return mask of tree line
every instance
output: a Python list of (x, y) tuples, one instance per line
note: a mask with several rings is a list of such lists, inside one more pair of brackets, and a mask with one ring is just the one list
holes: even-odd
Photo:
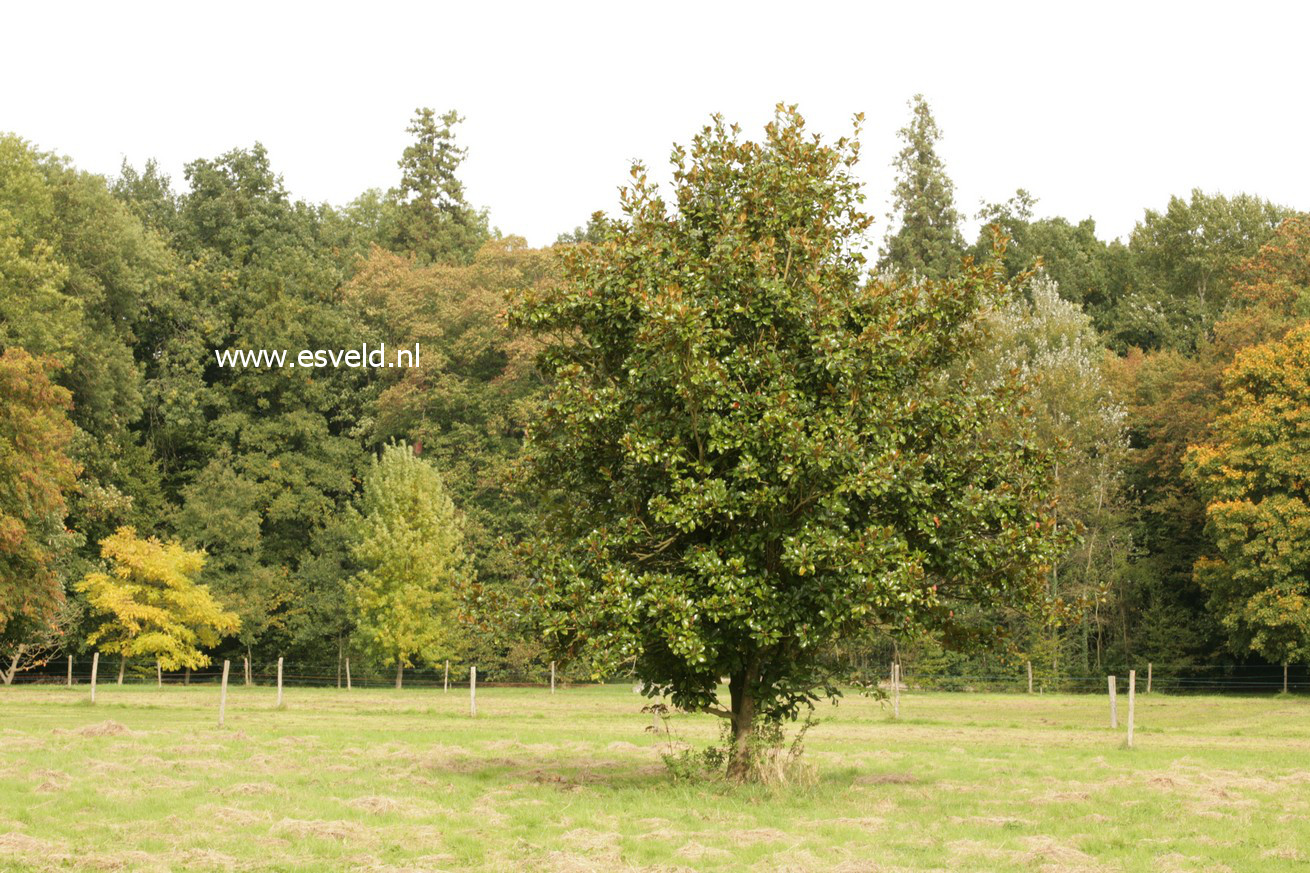
[[(916, 96), (896, 154), (892, 212), (875, 258), (854, 168), (859, 135), (822, 145), (786, 107), (756, 143), (718, 119), (676, 152), (669, 200), (636, 168), (619, 214), (598, 214), (545, 249), (503, 233), (465, 199), (456, 113), (416, 112), (394, 185), (337, 207), (294, 199), (261, 144), (190, 162), (176, 186), (152, 161), (105, 179), (12, 135), (0, 136), (0, 637), (6, 675), (60, 652), (113, 651), (142, 666), (197, 667), (227, 653), (322, 663), (346, 657), (392, 670), (459, 657), (493, 675), (532, 676), (565, 652), (579, 678), (633, 670), (702, 709), (721, 675), (737, 675), (733, 712), (793, 713), (823, 687), (892, 655), (943, 675), (999, 671), (1028, 659), (1049, 682), (1152, 660), (1158, 673), (1305, 661), (1310, 640), (1306, 571), (1310, 218), (1256, 197), (1191, 192), (1145, 214), (1125, 240), (1101, 240), (1092, 221), (1043, 216), (1031, 193), (980, 206), (981, 235), (968, 242), (930, 107)], [(421, 368), (220, 368), (214, 349), (359, 347), (422, 345)], [(786, 651), (786, 670), (767, 657), (727, 662), (712, 653), (754, 651), (746, 637)]]

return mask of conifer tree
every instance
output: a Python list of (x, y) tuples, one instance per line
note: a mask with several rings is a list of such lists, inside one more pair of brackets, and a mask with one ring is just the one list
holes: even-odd
[(420, 108), (407, 130), (415, 139), (404, 151), (399, 166), (402, 171), (401, 184), (390, 193), (396, 205), (394, 244), (399, 250), (416, 254), (422, 262), (469, 262), (488, 236), (486, 216), (468, 205), (457, 172), (468, 150), (455, 144), (454, 126), (463, 120), (455, 111), (449, 111), (438, 118), (431, 108)]
[(879, 268), (890, 267), (927, 278), (944, 278), (958, 273), (964, 249), (964, 241), (958, 227), (960, 216), (954, 205), (954, 186), (935, 147), (942, 135), (923, 95), (916, 95), (908, 102), (912, 112), (911, 120), (898, 134), (904, 145), (893, 164), (896, 172), (890, 228), (880, 255)]

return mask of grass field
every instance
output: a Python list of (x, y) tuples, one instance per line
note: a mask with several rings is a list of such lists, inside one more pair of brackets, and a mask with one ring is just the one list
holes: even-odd
[[(217, 687), (100, 687), (96, 707), (86, 705), (86, 688), (0, 688), (0, 870), (401, 870), (578, 871), (608, 870), (1277, 871), (1310, 868), (1310, 699), (1138, 696), (1136, 749), (1123, 748), (1123, 732), (1111, 732), (1104, 696), (906, 694), (898, 723), (875, 703), (857, 696), (818, 711), (823, 721), (807, 737), (807, 756), (819, 769), (817, 786), (787, 790), (671, 780), (631, 688), (479, 689), (479, 718), (468, 718), (467, 691), (287, 689), (285, 710), (275, 710), (273, 689), (236, 687), (230, 692), (225, 729), (216, 728)], [(671, 720), (675, 736), (702, 745), (717, 736), (717, 718), (678, 716)]]

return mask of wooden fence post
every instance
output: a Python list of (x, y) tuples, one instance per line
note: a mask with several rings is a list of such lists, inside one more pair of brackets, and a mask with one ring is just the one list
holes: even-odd
[(1283, 686), (1282, 690), (1284, 694), (1288, 693), (1288, 663), (1284, 661), (1283, 668)]
[(445, 662), (443, 686), (443, 694), (449, 691), (449, 677), (450, 663), (448, 658)]
[(352, 687), (351, 681), (350, 662), (348, 655), (345, 659), (346, 687), (350, 691)]
[(1128, 697), (1127, 747), (1133, 748), (1134, 732), (1135, 704), (1135, 681), (1136, 677), (1135, 670), (1130, 670), (1129, 676)]
[(1033, 670), (1031, 661), (1027, 661), (1027, 690), (1029, 694), (1033, 694)]
[(162, 667), (160, 662), (157, 658), (156, 667), (157, 665), (157, 686), (162, 688)]
[(552, 696), (555, 692), (556, 680), (556, 661), (551, 661), (551, 673), (550, 688)]
[(218, 723), (220, 728), (224, 726), (225, 720), (225, 710), (230, 664), (230, 660), (224, 660), (221, 684), (220, 705)]
[(1147, 680), (1146, 693), (1151, 693), (1152, 687), (1152, 682), (1153, 664), (1150, 662), (1148, 662), (1148, 675)]
[(98, 651), (93, 654), (93, 661), (91, 671), (90, 694), (90, 701), (93, 706), (95, 702), (98, 668), (98, 662), (99, 654)]
[(70, 689), (73, 684), (73, 656), (70, 654), (67, 658), (67, 685)]
[(1110, 705), (1110, 725), (1112, 729), (1117, 729), (1118, 725), (1117, 706), (1117, 681), (1114, 675), (1108, 676), (1108, 689)]
[(284, 658), (279, 656), (277, 666), (277, 692), (276, 707), (281, 708), (283, 701), (283, 664)]
[(476, 693), (477, 671), (475, 665), (470, 668), (470, 713), (471, 717), (476, 717), (477, 713), (476, 700)]
[(900, 679), (900, 664), (894, 661), (892, 664), (892, 687), (893, 715), (894, 719), (899, 719), (899, 701)]

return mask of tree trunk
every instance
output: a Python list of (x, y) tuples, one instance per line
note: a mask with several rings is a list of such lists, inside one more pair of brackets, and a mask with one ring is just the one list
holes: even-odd
[(753, 659), (745, 670), (731, 675), (729, 683), (733, 737), (733, 742), (726, 776), (734, 781), (741, 782), (750, 778), (753, 752), (751, 745), (756, 709), (756, 701), (753, 693), (758, 674), (758, 669)]
[(120, 687), (123, 685), (125, 670), (126, 655), (120, 655), (120, 666), (117, 678), (117, 683)]
[(3, 675), (3, 685), (10, 686), (16, 673), (18, 666), (25, 649), (25, 644), (19, 644), (8, 668)]
[(403, 673), (403, 660), (399, 659), (398, 658), (397, 663), (396, 682), (395, 687), (398, 691), (402, 689)]
[(189, 681), (191, 673), (191, 669), (188, 665), (185, 669), (184, 680), (184, 686), (189, 686)]

